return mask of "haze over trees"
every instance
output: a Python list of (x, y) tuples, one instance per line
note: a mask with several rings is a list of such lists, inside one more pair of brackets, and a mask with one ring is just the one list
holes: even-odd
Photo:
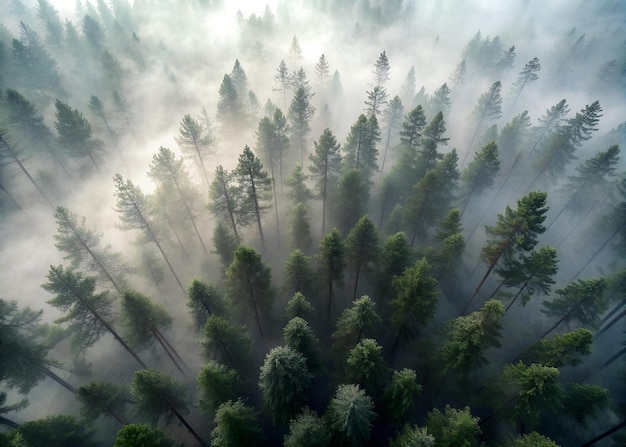
[(538, 3), (520, 0), (499, 4), (370, 0), (242, 2), (110, 0), (9, 0), (0, 10), (0, 419), (0, 446), (335, 446), (622, 446), (626, 437), (624, 318), (626, 314), (626, 166), (621, 152), (626, 142), (626, 45), (622, 37), (626, 12), (618, 0)]

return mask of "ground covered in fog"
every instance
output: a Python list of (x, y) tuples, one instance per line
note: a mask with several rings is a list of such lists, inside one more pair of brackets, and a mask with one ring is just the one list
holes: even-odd
[(626, 299), (626, 165), (621, 153), (626, 143), (626, 12), (619, 0), (472, 2), (397, 0), (276, 1), (265, 4), (202, 0), (5, 0), (0, 15), (0, 446), (390, 446), (623, 446), (626, 439), (624, 318)]

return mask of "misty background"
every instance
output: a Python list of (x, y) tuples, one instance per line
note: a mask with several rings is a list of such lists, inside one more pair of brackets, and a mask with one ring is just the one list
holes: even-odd
[[(303, 69), (311, 88), (314, 112), (305, 141), (304, 171), (308, 174), (308, 157), (325, 128), (330, 128), (342, 147), (359, 115), (365, 112), (374, 64), (384, 51), (390, 66), (390, 78), (386, 85), (389, 100), (398, 95), (404, 107), (403, 117), (421, 103), (429, 123), (436, 112), (428, 105), (437, 89), (447, 82), (450, 104), (444, 115), (449, 143), (438, 148), (444, 154), (456, 148), (461, 172), (477, 152), (512, 119), (526, 110), (532, 127), (553, 106), (566, 98), (570, 117), (598, 100), (602, 115), (590, 139), (583, 142), (559, 178), (527, 184), (533, 174), (513, 170), (518, 154), (525, 167), (532, 166), (533, 156), (527, 157), (528, 143), (518, 145), (513, 154), (502, 154), (494, 186), (471, 199), (461, 216), (467, 247), (453, 278), (441, 282), (442, 296), (435, 321), (440, 322), (457, 316), (486, 269), (475, 266), (487, 238), (483, 226), (495, 224), (497, 216), (523, 196), (528, 187), (548, 192), (548, 226), (568, 200), (561, 190), (578, 165), (612, 145), (626, 146), (626, 11), (622, 1), (436, 1), (420, 2), (413, 0), (224, 2), (205, 0), (134, 0), (48, 1), (54, 9), (45, 10), (38, 1), (4, 0), (0, 13), (0, 89), (16, 89), (34, 104), (55, 138), (55, 99), (83, 112), (102, 148), (96, 170), (82, 159), (67, 157), (60, 165), (19, 131), (11, 138), (39, 191), (14, 162), (3, 158), (0, 198), (0, 298), (44, 311), (44, 321), (53, 322), (61, 313), (46, 302), (53, 296), (42, 288), (50, 266), (68, 263), (55, 245), (55, 207), (63, 206), (82, 218), (134, 271), (127, 283), (165, 307), (175, 320), (168, 335), (193, 371), (203, 364), (185, 298), (167, 268), (161, 264), (163, 280), (157, 284), (145, 270), (137, 232), (121, 229), (114, 194), (114, 173), (130, 180), (147, 194), (155, 192), (155, 184), (147, 174), (154, 155), (162, 145), (182, 157), (177, 139), (184, 115), (210, 123), (211, 152), (204, 162), (211, 182), (218, 164), (231, 171), (246, 144), (255, 151), (259, 119), (267, 115), (267, 101), (287, 114), (294, 92), (281, 90), (274, 77), (283, 59), (290, 73)], [(572, 229), (576, 229), (558, 249), (559, 268), (553, 289), (565, 287), (575, 277), (586, 278), (607, 275), (624, 267), (624, 244), (616, 238), (596, 254), (610, 230), (602, 229), (602, 219), (615, 203), (598, 197), (599, 204), (582, 222), (563, 216), (542, 235), (540, 245), (557, 245)], [(183, 235), (184, 255), (173, 242), (165, 247), (185, 288), (196, 278), (220, 284), (223, 268), (210, 240), (217, 222), (206, 206), (210, 201), (206, 181), (196, 162), (186, 155), (184, 164), (198, 192), (197, 221), (207, 254), (192, 234)], [(110, 336), (85, 353), (93, 375), (85, 378), (71, 371), (74, 360), (65, 341), (50, 352), (67, 370), (64, 374), (77, 384), (98, 378), (128, 383), (132, 376), (132, 362)], [(507, 351), (516, 352), (533, 343), (528, 334), (540, 335), (549, 324), (537, 298), (516, 316), (507, 315), (502, 350), (492, 357), (500, 363), (512, 361)], [(289, 250), (287, 241), (290, 201), (278, 193), (278, 230), (273, 208), (262, 217), (267, 240), (263, 258), (272, 268), (273, 285), (279, 286)], [(217, 111), (224, 74), (230, 74), (237, 59), (258, 102), (250, 104), (245, 122), (226, 124)], [(78, 410), (72, 395), (44, 381), (29, 393), (30, 405), (10, 417), (17, 422)], [(381, 215), (383, 179), (400, 159), (399, 134), (380, 118), (379, 169), (386, 145), (385, 170), (372, 175), (367, 212), (377, 224)], [(12, 40), (24, 38), (21, 23), (37, 34), (53, 65), (38, 59), (27, 69), (12, 62)], [(502, 87), (502, 115), (477, 128), (469, 116), (481, 97), (498, 80)], [(594, 344), (588, 367), (601, 363), (621, 348), (624, 325), (621, 321)], [(472, 39), (511, 57), (497, 68), (468, 49)], [(514, 85), (526, 63), (535, 58), (542, 64), (537, 79), (517, 92)], [(321, 203), (312, 201), (310, 255), (321, 238)], [(242, 229), (242, 241), (258, 250), (263, 250), (254, 224)], [(322, 53), (328, 62), (329, 75), (322, 86), (315, 69)], [(611, 389), (618, 379), (609, 371), (595, 376), (593, 382)], [(89, 109), (90, 98), (95, 95), (103, 102), (107, 122)], [(108, 443), (114, 422), (105, 420), (97, 433)], [(154, 365), (168, 362), (154, 347), (146, 355)], [(611, 424), (601, 424), (572, 435), (587, 438)], [(615, 185), (625, 175), (626, 163), (622, 155), (616, 167)], [(479, 294), (482, 303), (497, 284), (493, 278)], [(261, 356), (276, 343), (267, 340), (255, 346)], [(348, 280), (342, 292), (346, 308), (350, 301), (351, 284)], [(464, 60), (467, 67), (461, 83), (455, 74)], [(3, 109), (0, 122), (11, 132), (7, 111)], [(274, 308), (277, 315), (287, 299), (278, 298)], [(202, 427), (203, 416), (194, 413), (191, 419)], [(451, 204), (462, 208), (465, 200), (460, 195)], [(85, 28), (85, 15), (92, 19), (96, 27)], [(175, 368), (163, 365), (163, 369), (175, 375)], [(102, 291), (111, 288), (99, 282)], [(115, 60), (103, 58), (105, 51)]]

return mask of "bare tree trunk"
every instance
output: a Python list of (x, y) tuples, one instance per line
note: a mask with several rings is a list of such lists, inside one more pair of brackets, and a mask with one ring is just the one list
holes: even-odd
[(581, 445), (581, 447), (586, 447), (590, 446), (603, 439), (609, 436), (615, 432), (620, 430), (626, 427), (626, 419), (619, 424), (615, 425), (615, 426), (596, 437), (589, 441), (584, 444)]

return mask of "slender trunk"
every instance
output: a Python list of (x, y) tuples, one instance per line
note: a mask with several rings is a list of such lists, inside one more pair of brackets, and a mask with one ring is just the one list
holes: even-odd
[(274, 200), (275, 215), (276, 227), (277, 241), (280, 241), (279, 220), (279, 215), (277, 197), (275, 181), (273, 164), (271, 163), (270, 162), (272, 184)]
[(594, 338), (596, 338), (596, 339), (604, 333), (614, 325), (625, 316), (626, 316), (626, 309), (619, 314), (610, 322), (595, 334)]
[(152, 241), (154, 242), (173, 275), (183, 294), (186, 298), (186, 291), (180, 280), (173, 267), (162, 248), (157, 238), (152, 229), (143, 215), (143, 214), (135, 202), (133, 200), (133, 205), (137, 214), (142, 222), (146, 230), (149, 234)]
[(230, 367), (234, 369), (236, 368), (236, 366), (233, 361), (232, 357), (227, 346), (225, 345), (224, 341), (220, 339), (219, 343), (221, 347), (223, 356), (225, 357)]
[(613, 356), (606, 361), (601, 367), (602, 368), (604, 368), (608, 366), (620, 357), (625, 354), (626, 354), (626, 348), (624, 348), (618, 352)]
[(4, 416), (0, 416), (0, 424), (3, 425), (7, 426), (13, 429), (18, 429), (20, 425), (14, 422), (13, 421), (3, 417)]
[(18, 210), (23, 212), (23, 210), (16, 200), (15, 200), (5, 187), (1, 184), (0, 185), (0, 190), (2, 190), (6, 195), (12, 203)]
[(392, 349), (392, 354), (390, 362), (390, 366), (392, 366), (394, 362), (399, 341), (405, 330), (405, 325), (402, 325), (399, 330), (397, 336), (395, 337)]
[(385, 215), (385, 213), (387, 208), (387, 204), (389, 200), (389, 195), (388, 190), (385, 190), (382, 202), (382, 205), (380, 217), (378, 227), (379, 231), (381, 229)]
[(156, 328), (150, 328), (151, 331), (157, 341), (162, 347), (177, 369), (186, 380), (187, 376), (182, 368), (176, 360), (173, 355), (167, 347), (167, 346), (163, 340), (159, 335), (155, 329)]
[(96, 170), (99, 174), (101, 171), (93, 155), (91, 150), (87, 147), (83, 147), (86, 151), (90, 160), (96, 169)]
[(473, 300), (474, 300), (478, 293), (481, 288), (493, 269), (498, 261), (500, 256), (499, 255), (495, 262), (491, 263), (487, 271), (482, 278), (472, 295), (467, 302), (463, 310), (463, 314), (466, 314)]
[(262, 226), (261, 222), (261, 218), (259, 206), (256, 191), (256, 187), (254, 181), (254, 177), (250, 176), (251, 185), (252, 189), (252, 194), (254, 202), (255, 213), (257, 221), (262, 250), (265, 254), (266, 249)]
[(235, 218), (234, 211), (231, 206), (231, 202), (229, 196), (227, 186), (223, 177), (220, 177), (220, 181), (226, 202), (228, 210), (231, 223), (236, 240), (239, 245), (240, 241), (239, 235), (237, 229)]
[(163, 212), (168, 225), (174, 234), (178, 244), (180, 248), (188, 262), (192, 262), (190, 256), (183, 244), (182, 240), (179, 235), (169, 214), (164, 205), (161, 202), (161, 208)]
[(177, 418), (185, 427), (199, 443), (203, 447), (207, 447), (207, 445), (202, 439), (189, 424), (186, 420), (174, 406), (167, 400), (168, 406), (172, 412)]
[(620, 430), (626, 427), (626, 419), (619, 424), (615, 425), (615, 426), (596, 437), (589, 441), (584, 444), (581, 445), (581, 447), (588, 447), (605, 438), (609, 436), (615, 432)]
[(76, 394), (76, 389), (71, 385), (53, 372), (48, 368), (46, 367), (45, 366), (43, 372), (50, 378), (56, 382), (64, 388), (73, 394)]
[(358, 284), (359, 280), (360, 272), (360, 261), (357, 269), (356, 274), (353, 292), (353, 300), (357, 299), (356, 298)]
[(621, 308), (626, 304), (626, 298), (619, 303), (609, 312), (605, 315), (601, 321), (601, 324), (603, 324), (610, 318)]
[(207, 186), (210, 190), (210, 184), (201, 153), (199, 146), (196, 139), (195, 135), (192, 132), (192, 137), (195, 149), (202, 169), (203, 175), (207, 184)]
[(518, 291), (517, 293), (513, 299), (508, 305), (505, 310), (505, 313), (509, 310), (517, 299), (521, 294), (524, 289), (525, 289), (529, 282), (527, 281)]
[(386, 157), (388, 149), (390, 143), (391, 135), (393, 127), (394, 120), (393, 119), (390, 123), (386, 142), (383, 157), (381, 168), (380, 179), (382, 179), (383, 174), (385, 165)]
[(609, 243), (620, 231), (626, 227), (626, 223), (624, 223), (614, 231), (596, 251), (573, 277), (570, 281), (571, 282), (575, 280), (603, 250)]
[(156, 333), (161, 337), (162, 341), (166, 344), (168, 348), (174, 355), (182, 365), (185, 369), (190, 370), (189, 366), (188, 366), (178, 353), (177, 351), (171, 344), (158, 328), (155, 328)]
[[(107, 120), (103, 112), (99, 111), (99, 115), (103, 121), (108, 132), (113, 142), (115, 147), (119, 149), (118, 143), (116, 138), (112, 130), (109, 125)], [(120, 154), (121, 156), (121, 151)]]
[(322, 194), (322, 236), (325, 234), (326, 214), (326, 207), (327, 185), (328, 180), (327, 176), (328, 172), (327, 171), (328, 167), (326, 165), (326, 169), (324, 173), (323, 183)]
[(201, 236), (196, 224), (195, 220), (186, 199), (184, 197), (182, 190), (174, 173), (172, 169), (171, 164), (168, 163), (168, 167), (176, 188), (179, 196), (184, 205), (187, 214), (191, 222), (198, 239), (205, 253), (205, 254), (209, 254), (207, 250)]
[(45, 201), (50, 207), (54, 208), (51, 202), (44, 192), (39, 186), (29, 172), (25, 167), (17, 155), (14, 150), (2, 136), (0, 136), (0, 141), (8, 150), (10, 157), (14, 160), (21, 170)]
[(467, 150), (460, 166), (464, 167), (466, 161), (469, 155), (477, 135), (480, 129), (485, 117), (487, 111), (487, 107), (485, 107), (482, 114), (477, 126), (475, 130)]
[(73, 178), (67, 170), (64, 163), (59, 159), (54, 151), (47, 141), (45, 141), (44, 144), (45, 146), (48, 150), (50, 154), (55, 161), (60, 167), (68, 179), (69, 179)]
[(329, 321), (330, 319), (331, 311), (332, 293), (333, 285), (333, 281), (332, 277), (329, 281), (328, 288), (328, 296), (327, 313), (327, 317)]
[(500, 281), (500, 282), (496, 288), (492, 293), (489, 298), (490, 299), (492, 299), (503, 286), (504, 285), (504, 281)]

